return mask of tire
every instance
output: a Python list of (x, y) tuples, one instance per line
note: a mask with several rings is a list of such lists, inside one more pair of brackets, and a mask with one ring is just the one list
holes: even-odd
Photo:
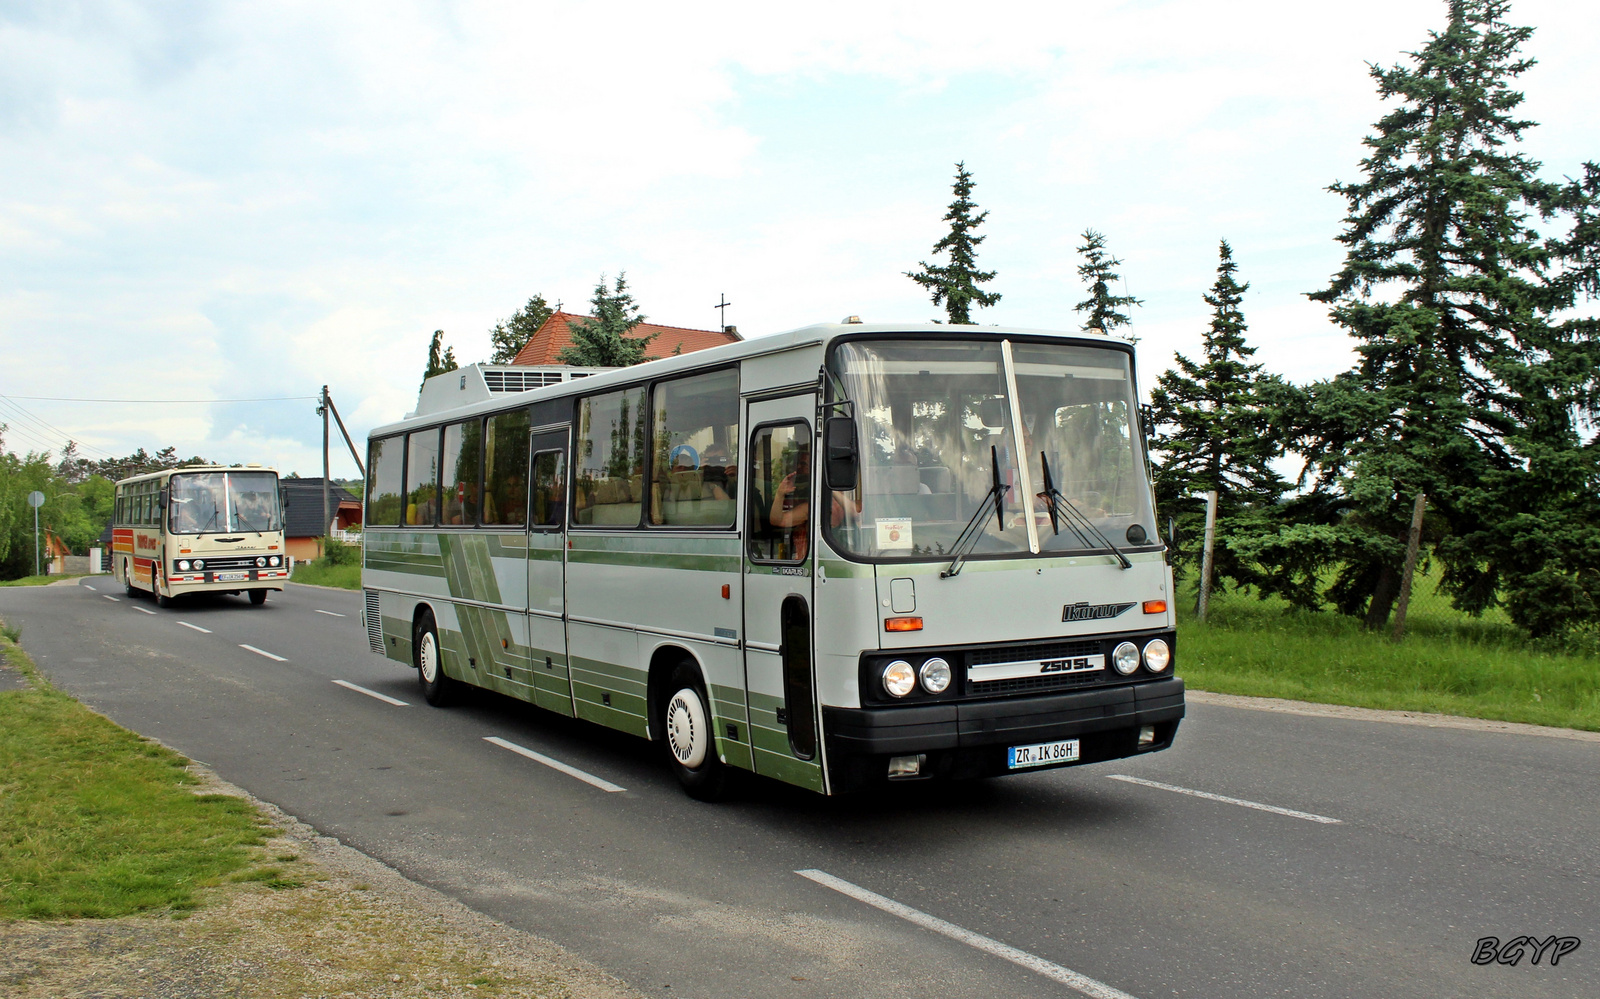
[(248, 592), (250, 603), (255, 606), (260, 606), (266, 603), (268, 591), (264, 589), (255, 589)]
[(671, 674), (661, 712), (664, 723), (664, 743), (669, 764), (686, 792), (695, 799), (710, 802), (722, 800), (730, 790), (732, 773), (717, 755), (711, 716), (703, 682), (697, 669), (689, 663), (680, 663)]
[(425, 700), (432, 706), (443, 707), (449, 704), (454, 697), (456, 685), (443, 671), (441, 650), (434, 618), (431, 611), (424, 611), (414, 627), (413, 646), (413, 658), (419, 674), (419, 681)]
[(123, 579), (126, 595), (130, 598), (135, 598), (142, 592), (135, 587), (133, 583), (132, 566), (131, 561), (125, 561), (123, 567)]
[(156, 602), (159, 607), (165, 609), (172, 608), (175, 604), (175, 598), (173, 597), (161, 594), (158, 589), (155, 595)]

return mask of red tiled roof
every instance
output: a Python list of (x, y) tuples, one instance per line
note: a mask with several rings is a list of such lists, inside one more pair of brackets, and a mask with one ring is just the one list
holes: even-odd
[[(652, 360), (670, 356), (676, 352), (685, 354), (712, 347), (738, 342), (742, 339), (737, 333), (683, 328), (642, 323), (633, 330), (631, 336), (637, 338), (658, 334), (648, 347), (648, 358)], [(560, 365), (556, 355), (573, 342), (569, 326), (575, 321), (593, 318), (559, 311), (552, 314), (539, 328), (510, 363), (514, 365)]]

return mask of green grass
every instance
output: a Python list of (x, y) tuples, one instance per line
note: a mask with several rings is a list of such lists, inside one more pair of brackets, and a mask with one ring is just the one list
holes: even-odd
[(1205, 623), (1193, 619), (1193, 586), (1184, 586), (1179, 601), (1179, 671), (1191, 688), (1223, 693), (1284, 698), (1371, 708), (1431, 712), (1600, 731), (1600, 657), (1570, 653), (1532, 642), (1493, 610), (1476, 620), (1453, 610), (1422, 580), (1402, 645), (1392, 644), (1387, 633), (1368, 633), (1357, 620), (1333, 613), (1291, 610), (1281, 600), (1258, 601), (1252, 594), (1214, 594)]
[(70, 575), (59, 574), (55, 575), (40, 575), (23, 577), (11, 580), (0, 580), (0, 586), (32, 586), (45, 585), (63, 580), (70, 579), (84, 578), (84, 574), (78, 574)]
[(320, 560), (310, 562), (298, 563), (291, 578), (293, 582), (357, 590), (361, 590), (361, 565), (326, 565)]
[(115, 725), (49, 685), (15, 644), (0, 640), (0, 654), (32, 680), (31, 689), (0, 692), (0, 919), (110, 918), (139, 912), (170, 911), (178, 915), (197, 906), (196, 889), (215, 885), (253, 863), (267, 831), (262, 817), (248, 801), (232, 796), (193, 793), (194, 779), (181, 756)]

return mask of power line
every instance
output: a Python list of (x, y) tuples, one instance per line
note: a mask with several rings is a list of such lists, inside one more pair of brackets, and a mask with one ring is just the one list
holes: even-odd
[(223, 399), (104, 399), (30, 396), (24, 395), (0, 395), (1, 398), (59, 402), (121, 404), (193, 404), (200, 405), (234, 403), (305, 401), (317, 401), (319, 396), (271, 397)]
[(91, 458), (95, 452), (108, 459), (117, 457), (104, 449), (83, 442), (73, 435), (49, 423), (8, 397), (0, 395), (0, 414), (8, 414), (10, 419), (24, 421), (19, 425), (19, 429), (30, 427), (37, 432), (34, 435), (37, 440), (40, 432), (46, 436), (57, 435), (64, 441), (78, 443), (81, 451), (89, 451)]

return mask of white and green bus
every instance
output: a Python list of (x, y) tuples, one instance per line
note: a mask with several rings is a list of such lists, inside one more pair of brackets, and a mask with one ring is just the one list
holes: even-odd
[(980, 777), (1109, 760), (1168, 748), (1185, 710), (1183, 681), (1175, 676), (1173, 584), (1153, 505), (1131, 345), (1104, 336), (947, 325), (817, 325), (412, 417), (373, 431), (368, 444), (363, 585), (371, 650), (417, 669), (425, 699), (443, 705), (460, 684), (485, 688), (661, 744), (680, 781), (696, 797), (718, 797), (736, 769), (830, 794), (897, 780)]

